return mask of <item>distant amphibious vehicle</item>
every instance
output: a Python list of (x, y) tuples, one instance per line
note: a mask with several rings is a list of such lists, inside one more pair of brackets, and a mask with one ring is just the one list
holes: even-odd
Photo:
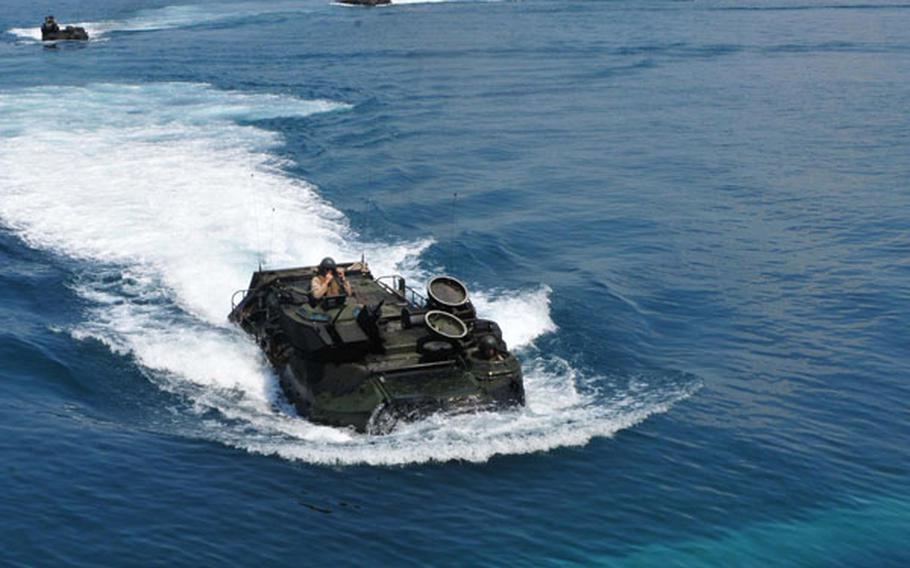
[(460, 412), (525, 404), (521, 365), (507, 349), (498, 324), (477, 317), (464, 284), (452, 277), (439, 275), (428, 282), (426, 298), (409, 288), (401, 276), (373, 277), (365, 261), (335, 265), (328, 259), (336, 280), (350, 284), (350, 294), (318, 296), (316, 277), (320, 266), (254, 272), (249, 288), (234, 295), (242, 297), (228, 316), (256, 340), (278, 372), (281, 387), (300, 414), (317, 423), (346, 427), (373, 434), (389, 433), (400, 421), (414, 421), (438, 411)]
[(83, 27), (66, 26), (62, 30), (53, 16), (46, 16), (44, 22), (41, 27), (42, 41), (77, 40), (89, 40), (88, 34)]
[(335, 0), (341, 4), (363, 6), (369, 6), (386, 5), (391, 4), (391, 0)]

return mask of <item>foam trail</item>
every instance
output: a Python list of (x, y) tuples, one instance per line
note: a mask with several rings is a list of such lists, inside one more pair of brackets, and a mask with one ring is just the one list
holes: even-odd
[[(74, 337), (99, 339), (113, 350), (133, 357), (162, 389), (179, 394), (204, 416), (196, 434), (247, 450), (320, 463), (401, 464), (455, 459), (481, 461), (497, 454), (530, 452), (583, 443), (630, 425), (688, 395), (693, 383), (687, 379), (647, 388), (648, 382), (622, 382), (602, 394), (603, 378), (582, 375), (565, 362), (536, 352), (534, 340), (557, 329), (549, 313), (550, 290), (482, 291), (474, 295), (480, 314), (500, 320), (509, 345), (523, 349), (528, 407), (515, 411), (432, 417), (378, 439), (308, 423), (287, 408), (272, 372), (254, 344), (225, 320), (232, 292), (247, 285), (251, 271), (262, 258), (270, 266), (314, 264), (325, 255), (356, 259), (364, 250), (376, 273), (403, 273), (414, 282), (427, 279), (418, 259), (430, 242), (373, 243), (362, 241), (339, 211), (322, 199), (311, 184), (285, 174), (272, 149), (283, 140), (276, 134), (248, 124), (252, 120), (345, 111), (346, 105), (330, 101), (309, 101), (286, 96), (221, 91), (204, 84), (167, 83), (159, 84), (27, 89), (0, 94), (0, 220), (33, 246), (88, 261), (74, 289), (91, 303), (84, 322), (72, 331)], [(68, 116), (66, 130), (49, 128), (61, 114)]]
[(510, 348), (519, 348), (528, 346), (537, 336), (557, 330), (556, 326), (550, 317), (550, 288), (545, 286), (537, 290), (514, 296), (509, 293), (492, 294), (483, 292), (473, 294), (471, 300), (480, 313), (500, 324), (503, 331), (503, 338)]
[(6, 31), (10, 34), (18, 37), (22, 39), (41, 41), (41, 36), (40, 27), (33, 27), (31, 28), (12, 28)]
[[(76, 23), (62, 22), (67, 25), (73, 25), (85, 28), (91, 39), (98, 39), (112, 32), (140, 32), (182, 28), (241, 21), (260, 16), (309, 13), (319, 8), (322, 4), (302, 2), (298, 0), (286, 0), (275, 2), (230, 2), (183, 5), (176, 5), (138, 11), (134, 16), (122, 19), (82, 22)], [(24, 40), (41, 41), (40, 26), (11, 28), (7, 32)], [(478, 1), (495, 2), (500, 0), (393, 0), (393, 4), (414, 4), (468, 2)], [(336, 4), (342, 6), (349, 6), (344, 4)]]
[[(287, 0), (274, 2), (230, 2), (182, 5), (175, 5), (138, 11), (134, 16), (117, 20), (105, 20), (75, 23), (63, 22), (64, 24), (84, 27), (93, 40), (111, 32), (134, 32), (164, 30), (237, 21), (259, 16), (270, 15), (305, 13), (313, 11), (317, 5), (296, 0)], [(12, 28), (7, 32), (23, 39), (41, 41), (40, 26), (23, 28)]]

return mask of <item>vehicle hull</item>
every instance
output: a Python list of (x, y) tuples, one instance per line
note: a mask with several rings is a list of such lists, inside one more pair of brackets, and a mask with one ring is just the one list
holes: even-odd
[(67, 26), (66, 28), (55, 31), (42, 30), (42, 41), (54, 41), (75, 40), (84, 41), (89, 39), (89, 35), (84, 28), (80, 27)]
[(388, 5), (392, 3), (391, 0), (336, 0), (338, 3), (343, 4), (357, 6), (365, 6), (370, 7), (382, 5)]
[[(479, 337), (494, 336), (501, 342), (498, 326), (486, 320), (467, 319), (465, 336), (455, 340), (440, 337), (432, 328), (420, 323), (422, 315), (439, 313), (406, 300), (403, 294), (374, 280), (366, 266), (349, 265), (348, 278), (353, 285), (352, 296), (340, 306), (324, 308), (305, 293), (315, 272), (315, 267), (259, 272), (229, 317), (255, 338), (276, 370), (282, 390), (299, 414), (314, 422), (376, 434), (386, 434), (402, 422), (417, 420), (437, 412), (458, 413), (524, 405), (524, 394), (521, 367), (517, 359), (506, 351), (505, 344), (494, 359), (484, 357), (476, 345)], [(474, 312), (460, 307), (462, 315)]]

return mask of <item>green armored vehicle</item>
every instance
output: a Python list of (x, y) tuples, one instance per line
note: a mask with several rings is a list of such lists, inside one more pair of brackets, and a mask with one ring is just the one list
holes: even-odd
[(41, 27), (42, 41), (75, 40), (88, 40), (89, 36), (83, 27), (73, 26), (67, 26), (61, 29), (53, 16), (46, 16), (44, 21)]
[(358, 6), (366, 6), (370, 7), (382, 5), (387, 5), (391, 4), (391, 0), (337, 0), (338, 3), (342, 4)]
[[(256, 340), (278, 372), (282, 389), (301, 415), (316, 423), (346, 427), (373, 434), (389, 433), (399, 421), (413, 421), (438, 411), (460, 412), (525, 404), (520, 363), (508, 352), (497, 323), (477, 318), (464, 284), (449, 276), (437, 276), (427, 284), (427, 298), (408, 287), (401, 276), (374, 278), (365, 261), (337, 265), (328, 258), (319, 266), (254, 272), (249, 288), (237, 293), (243, 297), (228, 316)], [(341, 294), (327, 295), (320, 285), (324, 266), (328, 260), (336, 281), (348, 284), (335, 289)]]

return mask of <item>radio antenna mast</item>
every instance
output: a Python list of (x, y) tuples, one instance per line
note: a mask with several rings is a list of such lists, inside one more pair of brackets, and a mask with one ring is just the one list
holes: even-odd
[(458, 192), (453, 192), (452, 209), (452, 214), (451, 237), (449, 251), (449, 264), (451, 273), (454, 274), (455, 270), (454, 263), (457, 228), (456, 217)]
[(262, 196), (260, 196), (253, 186), (254, 173), (250, 173), (250, 179), (246, 194), (253, 193), (255, 215), (256, 219), (256, 248), (259, 271), (262, 272), (263, 258), (265, 253), (263, 245), (261, 232), (262, 216)]

